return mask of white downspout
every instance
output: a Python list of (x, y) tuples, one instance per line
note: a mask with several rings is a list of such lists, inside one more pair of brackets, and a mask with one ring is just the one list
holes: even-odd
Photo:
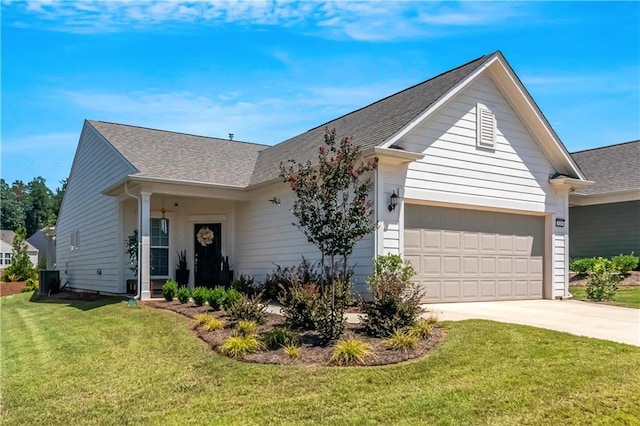
[[(124, 187), (124, 191), (127, 196), (134, 198), (138, 201), (138, 241), (140, 238), (141, 223), (142, 217), (141, 207), (142, 202), (141, 198), (135, 195), (130, 193), (128, 189), (128, 182), (125, 182)], [(135, 298), (139, 300), (141, 299), (141, 285), (142, 281), (140, 264), (141, 252), (141, 246), (138, 242), (138, 257), (137, 255), (138, 262), (137, 281), (138, 279), (137, 290), (137, 294)]]

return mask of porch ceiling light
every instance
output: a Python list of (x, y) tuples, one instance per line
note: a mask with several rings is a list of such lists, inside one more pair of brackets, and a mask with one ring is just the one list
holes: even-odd
[(397, 206), (398, 202), (398, 195), (397, 195), (394, 190), (390, 197), (390, 203), (388, 207), (388, 209), (390, 212), (395, 210)]

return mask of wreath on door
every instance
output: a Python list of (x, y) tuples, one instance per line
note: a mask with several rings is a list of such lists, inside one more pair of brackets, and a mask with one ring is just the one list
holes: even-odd
[(212, 230), (207, 227), (202, 227), (198, 232), (196, 236), (198, 241), (203, 247), (207, 247), (209, 245), (213, 243), (214, 238), (214, 234)]

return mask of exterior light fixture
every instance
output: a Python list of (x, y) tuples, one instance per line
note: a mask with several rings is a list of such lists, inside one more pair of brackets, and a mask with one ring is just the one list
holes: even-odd
[(160, 228), (162, 233), (167, 234), (168, 230), (168, 221), (165, 217), (166, 210), (164, 207), (161, 209), (162, 217), (160, 221)]
[(398, 195), (397, 195), (394, 190), (392, 194), (390, 197), (390, 203), (388, 207), (388, 209), (390, 212), (395, 210), (397, 206), (398, 202)]
[(555, 223), (556, 227), (564, 227), (565, 225), (565, 219), (561, 218), (556, 218)]

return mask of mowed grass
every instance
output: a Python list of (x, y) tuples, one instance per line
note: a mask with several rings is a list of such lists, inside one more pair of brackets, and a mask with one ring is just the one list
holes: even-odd
[(314, 368), (273, 366), (244, 363), (215, 354), (191, 333), (189, 320), (171, 312), (128, 306), (123, 301), (54, 303), (29, 302), (30, 293), (1, 298), (2, 424), (358, 424), (506, 424), (638, 424), (640, 420), (640, 348), (528, 327), (480, 320), (444, 323), (448, 338), (423, 360), (390, 366), (361, 368)]
[[(606, 303), (619, 306), (640, 309), (640, 286), (619, 286), (617, 291), (612, 301), (606, 302)], [(586, 294), (586, 286), (570, 286), (569, 292), (573, 295), (574, 299), (579, 300), (588, 300)]]

